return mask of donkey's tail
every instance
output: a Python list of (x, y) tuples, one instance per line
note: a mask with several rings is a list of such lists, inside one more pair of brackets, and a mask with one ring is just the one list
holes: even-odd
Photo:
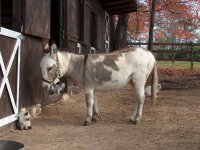
[(155, 106), (156, 100), (157, 94), (156, 96), (158, 86), (158, 82), (157, 67), (157, 63), (155, 62), (152, 72), (153, 73), (152, 77), (152, 81), (151, 96), (151, 101), (153, 106)]

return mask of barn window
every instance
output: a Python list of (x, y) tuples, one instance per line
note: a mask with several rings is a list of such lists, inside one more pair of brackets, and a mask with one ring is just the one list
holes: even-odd
[(95, 53), (97, 46), (97, 14), (96, 13), (92, 11), (91, 14), (91, 33), (90, 31), (91, 35), (90, 38), (91, 36), (91, 47), (90, 51)]

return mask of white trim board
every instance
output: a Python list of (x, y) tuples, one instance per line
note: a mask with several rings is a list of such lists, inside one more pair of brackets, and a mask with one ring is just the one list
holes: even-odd
[[(11, 54), (7, 69), (4, 63), (3, 58), (0, 50), (0, 70), (2, 71), (3, 75), (3, 79), (1, 83), (0, 84), (0, 99), (2, 95), (4, 89), (7, 88), (9, 95), (10, 100), (12, 105), (12, 108), (14, 112), (15, 113), (1, 119), (0, 120), (0, 127), (1, 127), (14, 121), (18, 119), (19, 105), (19, 100), (20, 76), (20, 52), (21, 46), (22, 34), (8, 29), (4, 28), (1, 27), (0, 35), (5, 36), (9, 38), (13, 38), (16, 39), (16, 42)], [(17, 87), (16, 99), (12, 96), (14, 95), (11, 88), (10, 83), (8, 78), (9, 74), (11, 68), (15, 57), (18, 57), (17, 68), (17, 75), (16, 77), (17, 85), (16, 89)]]

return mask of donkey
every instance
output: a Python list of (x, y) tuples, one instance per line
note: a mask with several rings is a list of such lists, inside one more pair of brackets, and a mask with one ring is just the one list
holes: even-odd
[(50, 46), (50, 52), (43, 57), (40, 63), (43, 79), (43, 85), (50, 87), (55, 81), (61, 77), (67, 77), (74, 81), (78, 86), (84, 90), (86, 96), (87, 114), (86, 119), (83, 125), (89, 125), (93, 122), (97, 121), (99, 116), (97, 103), (97, 99), (95, 95), (95, 91), (102, 90), (110, 90), (122, 88), (131, 82), (135, 90), (136, 99), (136, 103), (135, 110), (129, 121), (133, 124), (139, 123), (142, 115), (142, 111), (145, 98), (144, 92), (145, 84), (150, 74), (152, 74), (152, 103), (154, 106), (156, 99), (156, 94), (158, 81), (157, 76), (157, 66), (156, 61), (152, 53), (145, 49), (134, 47), (130, 47), (126, 49), (121, 50), (118, 52), (102, 54), (97, 54), (79, 55), (71, 53), (61, 51), (60, 52), (55, 43)]

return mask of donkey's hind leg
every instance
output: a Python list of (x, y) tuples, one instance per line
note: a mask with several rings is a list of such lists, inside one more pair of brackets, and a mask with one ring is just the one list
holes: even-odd
[(93, 112), (94, 98), (94, 91), (92, 90), (86, 93), (86, 98), (87, 112), (87, 116), (85, 121), (84, 124), (86, 126), (91, 124), (92, 116), (93, 116)]
[(135, 110), (130, 120), (130, 122), (134, 124), (138, 124), (139, 123), (142, 116), (142, 113), (144, 101), (145, 100), (144, 91), (145, 81), (146, 83), (145, 77), (144, 80), (137, 80), (133, 81), (133, 82), (135, 89), (135, 97), (136, 103)]
[(98, 104), (96, 95), (94, 93), (94, 100), (93, 111), (92, 122), (97, 122), (99, 117), (98, 110)]

